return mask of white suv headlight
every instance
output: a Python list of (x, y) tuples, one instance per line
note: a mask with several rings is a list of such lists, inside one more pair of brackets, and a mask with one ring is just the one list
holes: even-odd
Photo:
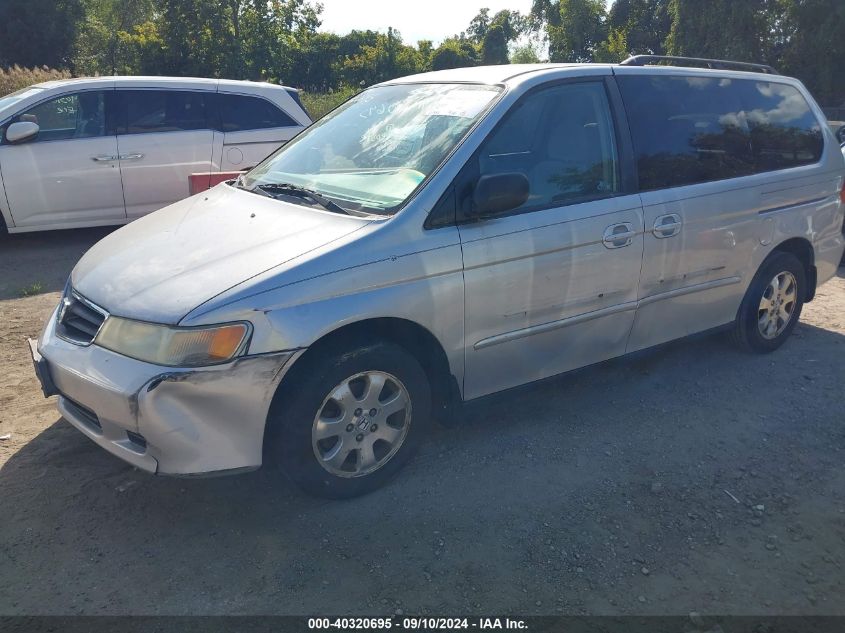
[(249, 323), (236, 323), (203, 327), (172, 327), (110, 316), (103, 325), (94, 341), (95, 344), (126, 356), (158, 365), (181, 367), (213, 365), (228, 361), (240, 352), (250, 330)]

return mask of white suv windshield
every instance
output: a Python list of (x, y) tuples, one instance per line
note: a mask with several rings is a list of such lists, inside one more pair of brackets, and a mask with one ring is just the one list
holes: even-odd
[(0, 98), (0, 112), (7, 108), (32, 95), (42, 91), (44, 89), (36, 88), (26, 88), (1, 97)]
[(500, 92), (496, 86), (457, 84), (405, 84), (378, 87), (365, 91), (325, 117), (244, 177), (242, 186), (248, 189), (270, 185), (288, 184), (316, 192), (345, 208), (383, 214), (395, 212), (461, 140), (473, 124)]

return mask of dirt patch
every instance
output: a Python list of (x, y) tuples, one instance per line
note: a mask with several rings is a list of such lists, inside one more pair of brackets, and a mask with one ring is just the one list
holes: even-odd
[[(776, 354), (755, 357), (734, 350), (722, 335), (678, 343), (638, 357), (608, 363), (471, 406), (458, 429), (438, 429), (412, 464), (387, 489), (348, 503), (310, 499), (268, 471), (223, 479), (187, 480), (150, 477), (114, 459), (58, 418), (53, 401), (40, 397), (23, 341), (38, 334), (75, 259), (105, 231), (80, 231), (11, 238), (0, 250), (0, 436), (12, 435), (0, 444), (0, 613), (5, 614), (386, 614), (390, 613), (651, 614), (845, 614), (845, 361), (845, 268), (808, 305), (793, 338)], [(17, 290), (38, 282), (44, 292), (21, 298)]]

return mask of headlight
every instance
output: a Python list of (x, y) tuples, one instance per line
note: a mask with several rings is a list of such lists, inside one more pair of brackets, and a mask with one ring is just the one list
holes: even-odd
[(107, 318), (93, 343), (123, 355), (154, 364), (179, 367), (212, 365), (227, 361), (238, 354), (250, 330), (248, 323), (236, 323), (216, 326), (183, 328), (148, 323), (111, 316)]

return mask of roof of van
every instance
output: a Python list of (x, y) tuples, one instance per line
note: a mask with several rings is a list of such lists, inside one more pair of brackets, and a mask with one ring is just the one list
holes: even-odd
[(574, 64), (538, 63), (536, 64), (516, 64), (464, 67), (444, 70), (434, 71), (398, 78), (384, 83), (450, 82), (468, 82), (490, 84), (502, 83), (516, 76), (534, 72), (563, 68), (570, 68), (589, 65), (596, 66), (596, 64)]
[(49, 81), (37, 84), (33, 87), (48, 89), (69, 86), (88, 86), (102, 84), (132, 85), (153, 84), (164, 85), (171, 84), (175, 86), (205, 86), (210, 89), (216, 87), (229, 87), (233, 88), (248, 86), (254, 87), (287, 89), (286, 86), (261, 82), (207, 78), (146, 76), (102, 76), (100, 77), (87, 77), (57, 80)]
[(616, 69), (642, 69), (634, 72), (647, 72), (675, 74), (680, 70), (699, 74), (732, 75), (738, 73), (760, 75), (771, 82), (773, 74), (753, 73), (745, 71), (701, 68), (697, 67), (659, 65), (635, 66), (625, 66), (617, 64), (536, 63), (538, 64), (517, 64), (467, 67), (428, 72), (399, 78), (384, 82), (388, 84), (428, 82), (467, 82), (487, 84), (499, 84), (524, 75), (557, 69), (567, 69), (574, 70), (582, 67)]

